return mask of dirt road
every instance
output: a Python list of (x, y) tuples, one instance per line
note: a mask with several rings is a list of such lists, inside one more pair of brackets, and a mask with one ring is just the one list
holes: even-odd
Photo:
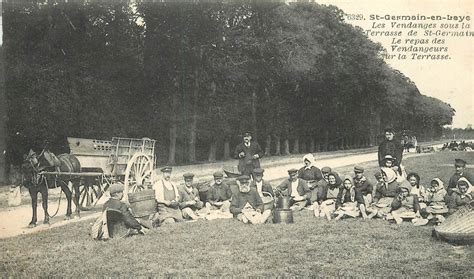
[[(26, 228), (31, 218), (31, 207), (27, 198), (23, 199), (21, 207), (7, 208), (0, 212), (0, 238), (4, 238), (11, 237), (23, 234), (28, 234), (65, 225), (72, 222), (87, 220), (93, 221), (98, 215), (102, 204), (108, 198), (105, 194), (94, 210), (87, 212), (81, 212), (81, 218), (76, 218), (67, 221), (63, 220), (66, 209), (66, 201), (63, 195), (60, 203), (58, 216), (50, 220), (51, 225), (43, 225), (42, 223), (44, 216), (40, 201), (38, 204), (38, 226), (34, 228)], [(376, 163), (377, 155), (375, 148), (370, 149), (352, 150), (344, 152), (322, 153), (316, 153), (316, 164), (318, 167), (329, 166), (336, 168), (368, 162), (372, 162)], [(287, 176), (287, 170), (292, 167), (299, 168), (303, 164), (302, 159), (303, 155), (294, 155), (285, 157), (272, 157), (262, 160), (262, 166), (265, 170), (265, 179), (272, 181), (277, 181), (282, 179)], [(214, 171), (222, 168), (231, 169), (234, 162), (226, 161), (228, 162), (177, 167), (173, 168), (173, 177), (178, 184), (181, 181), (183, 173), (190, 171), (194, 172), (198, 180), (210, 180)], [(49, 213), (53, 214), (58, 207), (57, 197), (59, 196), (59, 189), (53, 189), (50, 194)], [(412, 153), (404, 154), (404, 158), (425, 155), (425, 154)]]

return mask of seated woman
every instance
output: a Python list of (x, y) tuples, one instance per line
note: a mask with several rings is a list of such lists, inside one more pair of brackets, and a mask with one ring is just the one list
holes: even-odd
[(304, 166), (298, 170), (298, 178), (305, 180), (307, 183), (309, 188), (312, 190), (316, 187), (317, 182), (321, 180), (323, 177), (320, 169), (315, 166), (315, 161), (314, 157), (310, 152), (303, 157)]
[(210, 210), (210, 215), (206, 218), (209, 219), (228, 218), (232, 218), (232, 214), (230, 214), (230, 201), (232, 196), (232, 192), (230, 188), (227, 184), (223, 182), (223, 172), (216, 172), (213, 174), (214, 178), (214, 184), (210, 187), (207, 198), (209, 199), (205, 206)]
[[(410, 195), (411, 186), (407, 181), (401, 183), (398, 189), (398, 194), (396, 198), (392, 200), (391, 206), (391, 210), (390, 215), (387, 216), (387, 219), (394, 219), (397, 224), (401, 224), (405, 218), (406, 219), (417, 220), (421, 218), (420, 211), (418, 200), (418, 196)], [(424, 225), (429, 221), (424, 220)]]
[(447, 192), (442, 181), (438, 178), (434, 178), (430, 183), (430, 187), (426, 189), (424, 200), (426, 207), (422, 208), (420, 205), (422, 216), (429, 220), (433, 220), (437, 223), (441, 223), (445, 220), (444, 216), (448, 213), (448, 209), (446, 201), (447, 197)]
[(422, 209), (426, 207), (426, 204), (424, 203), (426, 194), (426, 190), (424, 186), (420, 185), (420, 176), (416, 173), (412, 172), (407, 175), (407, 180), (410, 184), (412, 188), (410, 192), (411, 195), (416, 195), (418, 198), (420, 204), (420, 208)]
[(233, 215), (235, 219), (236, 218), (244, 223), (259, 224), (265, 223), (271, 214), (271, 210), (264, 210), (262, 201), (255, 188), (251, 188), (249, 183), (250, 177), (245, 175), (243, 175), (238, 177), (236, 181), (239, 188), (238, 192), (233, 193), (230, 209), (230, 211)]
[(208, 214), (207, 210), (204, 206), (204, 203), (200, 199), (199, 192), (197, 188), (193, 187), (193, 182), (194, 174), (190, 173), (186, 173), (183, 175), (184, 179), (184, 184), (179, 189), (179, 194), (180, 196), (178, 202), (179, 202), (179, 206), (182, 212), (182, 216), (186, 219), (190, 219), (195, 220), (203, 218)]
[(376, 216), (382, 218), (386, 216), (390, 212), (393, 199), (397, 196), (398, 192), (399, 184), (396, 180), (397, 179), (397, 175), (394, 170), (390, 168), (385, 167), (381, 168), (381, 172), (383, 180), (383, 182), (377, 184), (376, 190), (372, 205), (366, 211), (370, 213), (368, 216), (369, 219)]
[(155, 216), (154, 220), (159, 222), (161, 224), (171, 223), (183, 221), (182, 213), (179, 207), (178, 201), (180, 198), (178, 187), (170, 181), (172, 168), (170, 167), (165, 167), (161, 169), (162, 173), (162, 178), (154, 183), (153, 188), (155, 191), (155, 198), (157, 202), (157, 213)]
[(336, 175), (333, 173), (328, 173), (328, 183), (322, 187), (318, 189), (316, 201), (313, 205), (314, 217), (325, 217), (329, 220), (331, 220), (331, 216), (334, 212), (336, 208), (336, 201), (339, 194), (340, 188), (337, 184)]
[(342, 182), (342, 180), (337, 172), (333, 171), (330, 167), (326, 166), (322, 168), (321, 167), (322, 179), (320, 180), (316, 183), (316, 187), (312, 189), (310, 195), (311, 195), (310, 200), (311, 205), (312, 203), (312, 209), (314, 210), (315, 205), (317, 206), (318, 193), (322, 191), (322, 189), (326, 188), (329, 182), (328, 178), (330, 173), (334, 175), (336, 179), (335, 186), (341, 186)]
[(353, 178), (347, 175), (343, 181), (343, 187), (340, 187), (339, 193), (336, 200), (336, 208), (335, 213), (336, 217), (335, 220), (338, 220), (345, 216), (354, 218), (360, 216), (359, 205), (364, 204), (364, 200), (361, 196), (361, 192), (357, 190), (354, 184)]
[(461, 208), (469, 205), (473, 203), (474, 200), (472, 194), (473, 196), (473, 187), (469, 181), (466, 178), (462, 177), (458, 180), (457, 185), (457, 187), (453, 192), (450, 197), (448, 206), (449, 208), (449, 214), (451, 214), (455, 212)]

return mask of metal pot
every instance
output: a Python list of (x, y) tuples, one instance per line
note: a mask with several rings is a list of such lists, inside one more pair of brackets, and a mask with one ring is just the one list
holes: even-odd
[(288, 196), (281, 196), (277, 198), (277, 208), (280, 209), (290, 209), (290, 197)]
[(293, 223), (293, 211), (290, 209), (275, 209), (273, 213), (273, 221), (275, 224), (280, 223), (284, 223), (288, 224)]

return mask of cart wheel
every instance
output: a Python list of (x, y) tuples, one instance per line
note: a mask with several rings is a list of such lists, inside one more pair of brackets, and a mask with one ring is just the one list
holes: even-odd
[(139, 152), (135, 153), (128, 163), (125, 171), (124, 188), (124, 198), (128, 200), (128, 193), (132, 192), (136, 192), (140, 191), (144, 189), (149, 185), (151, 185), (153, 172), (153, 163), (150, 157), (143, 153)]
[(86, 179), (84, 184), (79, 186), (79, 206), (81, 210), (86, 211), (92, 209), (96, 205), (97, 201), (101, 198), (107, 187), (107, 185), (101, 185), (100, 180), (93, 179), (95, 180)]

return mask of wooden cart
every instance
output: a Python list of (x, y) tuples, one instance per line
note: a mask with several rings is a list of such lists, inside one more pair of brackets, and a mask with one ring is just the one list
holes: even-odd
[(81, 210), (88, 210), (95, 206), (97, 202), (102, 196), (108, 188), (110, 184), (118, 182), (124, 184), (124, 199), (128, 201), (128, 193), (138, 191), (150, 187), (154, 178), (155, 154), (155, 140), (147, 138), (138, 139), (134, 138), (129, 138), (113, 137), (111, 141), (103, 140), (76, 138), (69, 137), (67, 140), (70, 148), (70, 154), (75, 155), (78, 159), (81, 165), (81, 173), (44, 172), (43, 175), (59, 177), (66, 175), (80, 177), (81, 181), (79, 203)]

